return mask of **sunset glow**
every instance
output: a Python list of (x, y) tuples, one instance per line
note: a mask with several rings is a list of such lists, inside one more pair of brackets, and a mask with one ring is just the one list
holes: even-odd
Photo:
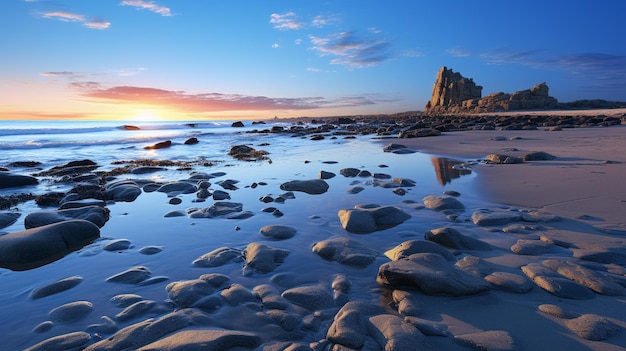
[[(538, 83), (547, 81), (551, 95), (563, 102), (581, 99), (626, 100), (626, 40), (620, 27), (626, 4), (618, 0), (609, 0), (586, 7), (532, 1), (519, 8), (516, 4), (488, 1), (477, 8), (465, 1), (441, 2), (403, 2), (392, 5), (376, 1), (347, 1), (324, 3), (285, 3), (234, 1), (224, 3), (184, 0), (65, 1), (7, 0), (0, 5), (0, 31), (15, 34), (1, 36), (0, 44), (6, 54), (0, 69), (0, 119), (126, 119), (141, 120), (172, 119), (251, 119), (280, 117), (373, 114), (422, 110), (428, 101), (437, 71), (443, 64), (484, 86), (483, 95), (500, 91), (512, 92), (529, 88)], [(502, 16), (514, 12), (515, 16)]]

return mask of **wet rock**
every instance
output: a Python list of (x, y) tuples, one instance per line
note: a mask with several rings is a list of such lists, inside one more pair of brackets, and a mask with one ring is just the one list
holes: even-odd
[(169, 148), (172, 144), (171, 140), (167, 140), (165, 141), (159, 142), (152, 145), (145, 146), (144, 149), (150, 150), (157, 149)]
[(507, 331), (484, 331), (480, 332), (460, 335), (455, 336), (454, 338), (458, 343), (472, 347), (477, 350), (492, 351), (513, 351), (518, 349), (514, 340)]
[(518, 164), (523, 162), (522, 158), (520, 157), (501, 154), (490, 154), (485, 157), (485, 161), (487, 161), (487, 163), (500, 164)]
[(278, 291), (271, 285), (267, 284), (264, 284), (256, 286), (255, 288), (251, 291), (261, 298), (262, 303), (264, 308), (271, 309), (275, 309), (284, 310), (288, 309), (291, 305), (287, 300), (282, 297)]
[(464, 205), (457, 199), (453, 197), (447, 196), (438, 196), (428, 195), (423, 200), (424, 205), (428, 208), (436, 211), (451, 210), (464, 210)]
[(519, 239), (517, 243), (511, 246), (511, 251), (519, 255), (541, 255), (547, 253), (558, 251), (559, 248), (551, 243), (539, 240), (533, 240)]
[(330, 179), (336, 176), (335, 173), (326, 171), (321, 170), (318, 176), (319, 179)]
[(536, 161), (540, 161), (553, 160), (557, 157), (546, 152), (540, 151), (536, 152), (533, 152), (525, 154), (521, 157), (524, 162)]
[(220, 295), (231, 305), (238, 305), (249, 302), (260, 302), (260, 297), (250, 290), (244, 287), (243, 285), (235, 283), (224, 289), (220, 291)]
[(428, 231), (424, 236), (426, 240), (434, 242), (448, 248), (462, 250), (468, 250), (487, 251), (492, 249), (491, 245), (480, 240), (464, 235), (454, 228), (446, 227), (439, 228)]
[(102, 248), (106, 251), (120, 251), (125, 250), (131, 247), (131, 242), (127, 239), (116, 239), (106, 243)]
[(352, 349), (360, 349), (364, 345), (367, 332), (368, 315), (366, 310), (364, 310), (363, 303), (355, 302), (349, 302), (342, 307), (335, 316), (333, 322), (328, 329), (326, 337), (329, 341), (335, 344), (339, 344)]
[(315, 243), (313, 246), (312, 250), (324, 259), (334, 261), (351, 266), (360, 267), (365, 267), (372, 263), (376, 258), (377, 254), (376, 251), (369, 249), (359, 242), (342, 237), (337, 237)]
[(0, 229), (4, 228), (16, 222), (17, 220), (21, 215), (21, 213), (17, 212), (0, 212)]
[(323, 288), (317, 285), (312, 285), (310, 286), (301, 286), (286, 290), (281, 295), (282, 297), (291, 302), (312, 311), (327, 309), (334, 306), (334, 301), (332, 296)]
[(525, 293), (531, 290), (534, 286), (531, 280), (527, 279), (527, 278), (517, 274), (505, 272), (493, 272), (485, 277), (484, 279), (500, 289), (515, 293)]
[(392, 293), (392, 298), (397, 307), (398, 311), (401, 315), (408, 316), (416, 316), (420, 315), (423, 311), (423, 305), (418, 299), (416, 295), (404, 290), (395, 289)]
[(93, 324), (89, 325), (85, 330), (86, 332), (102, 334), (111, 334), (115, 333), (118, 329), (117, 325), (112, 319), (107, 316), (102, 316), (103, 323)]
[(484, 280), (458, 268), (448, 261), (441, 255), (430, 253), (420, 253), (411, 255), (406, 258), (386, 263), (380, 266), (377, 277), (377, 284), (384, 286), (398, 287), (407, 286), (414, 287), (430, 295), (442, 295), (459, 296), (470, 295), (484, 292), (490, 290), (490, 285)]
[(203, 279), (194, 279), (192, 280), (180, 281), (169, 283), (166, 287), (166, 292), (174, 304), (181, 308), (191, 307), (195, 303), (201, 299), (213, 293), (216, 289)]
[(382, 349), (389, 351), (403, 351), (405, 350), (422, 351), (433, 350), (432, 346), (425, 336), (417, 329), (410, 324), (404, 323), (402, 318), (388, 314), (374, 316), (369, 318), (370, 324), (368, 331), (378, 343)]
[(262, 339), (256, 335), (244, 332), (226, 330), (204, 329), (180, 331), (138, 349), (137, 351), (168, 350), (173, 350), (177, 349), (184, 350), (214, 350), (241, 349), (246, 348), (251, 350), (258, 346)]
[(105, 188), (105, 198), (111, 200), (116, 201), (131, 202), (135, 200), (142, 192), (141, 188), (134, 182), (126, 180), (108, 184)]
[(73, 332), (71, 333), (65, 334), (53, 337), (45, 340), (28, 348), (24, 349), (24, 351), (42, 351), (46, 350), (57, 351), (78, 349), (79, 348), (91, 341), (91, 335), (85, 332)]
[(440, 254), (449, 261), (456, 262), (456, 258), (453, 253), (443, 247), (442, 246), (430, 241), (420, 240), (410, 240), (404, 242), (393, 248), (385, 252), (385, 256), (395, 261), (409, 256), (416, 253), (433, 253)]
[(260, 230), (260, 234), (267, 238), (271, 240), (283, 240), (291, 238), (297, 233), (297, 229), (294, 227), (283, 225), (269, 225), (261, 228)]
[(286, 258), (290, 253), (290, 251), (276, 248), (260, 243), (252, 242), (243, 250), (242, 255), (244, 257), (246, 265), (247, 266), (260, 273), (268, 273), (274, 270), (279, 265), (283, 263)]
[(471, 217), (474, 224), (481, 226), (497, 226), (519, 221), (522, 219), (520, 214), (515, 212), (509, 211), (500, 211), (482, 210), (474, 211)]
[(228, 263), (241, 258), (241, 251), (227, 247), (220, 247), (212, 251), (197, 258), (192, 264), (196, 267), (217, 267)]
[(7, 234), (0, 237), (0, 267), (16, 270), (27, 270), (47, 264), (57, 260), (69, 253), (79, 249), (97, 239), (100, 235), (100, 230), (95, 224), (84, 220), (70, 220)]
[(215, 190), (212, 195), (213, 200), (218, 201), (229, 199), (231, 199), (230, 195), (228, 192), (221, 190)]
[(344, 168), (340, 170), (340, 174), (346, 177), (350, 178), (355, 177), (359, 174), (360, 170), (356, 168)]
[(117, 320), (124, 322), (127, 321), (144, 316), (146, 314), (152, 309), (156, 306), (156, 302), (149, 300), (143, 300), (134, 303), (129, 306), (125, 308), (115, 316)]
[(579, 317), (571, 319), (565, 320), (564, 323), (567, 328), (575, 333), (580, 337), (589, 340), (597, 341), (604, 340), (617, 333), (622, 329), (619, 326), (605, 318), (594, 314), (584, 314)]
[(356, 187), (352, 187), (347, 190), (348, 193), (353, 194), (357, 194), (366, 189), (362, 188), (364, 187), (357, 186)]
[(58, 210), (38, 211), (29, 213), (24, 219), (24, 225), (26, 229), (34, 228), (73, 219), (77, 219), (86, 220), (93, 223), (99, 227), (103, 227), (110, 217), (110, 212), (108, 208), (99, 206), (86, 206), (73, 209)]
[(580, 316), (579, 314), (574, 312), (565, 310), (561, 306), (550, 304), (543, 304), (538, 307), (539, 311), (561, 319), (572, 319)]
[(304, 192), (308, 194), (322, 194), (328, 191), (329, 185), (322, 179), (312, 179), (310, 180), (294, 180), (286, 182), (280, 185), (280, 189), (286, 191), (297, 191)]
[(155, 166), (142, 166), (131, 169), (130, 173), (133, 174), (147, 174), (167, 170), (167, 168)]
[(445, 337), (450, 334), (447, 330), (447, 325), (441, 323), (437, 323), (424, 319), (419, 318), (412, 316), (407, 316), (404, 318), (404, 322), (412, 325), (425, 335), (430, 336), (441, 336)]
[(494, 265), (477, 256), (466, 256), (456, 261), (455, 265), (461, 269), (472, 274), (480, 277), (484, 277), (494, 272)]
[(112, 282), (128, 284), (138, 284), (147, 279), (153, 274), (147, 267), (143, 266), (136, 266), (128, 269), (124, 271), (109, 277), (105, 280), (108, 282)]
[(166, 193), (169, 197), (173, 197), (180, 194), (189, 194), (194, 193), (198, 190), (196, 185), (183, 181), (176, 182), (172, 182), (164, 184), (157, 189), (158, 192)]
[(370, 206), (359, 206), (355, 209), (351, 209), (347, 210), (343, 209), (338, 212), (339, 218), (344, 229), (352, 233), (370, 233), (379, 230), (387, 229), (399, 225), (412, 217), (397, 207), (391, 206), (384, 206), (372, 205)]
[(59, 306), (50, 311), (48, 315), (51, 321), (59, 323), (71, 323), (82, 319), (92, 312), (93, 308), (93, 304), (87, 301), (76, 301)]
[(129, 306), (135, 303), (143, 300), (143, 299), (140, 295), (134, 294), (120, 294), (113, 297), (109, 300), (114, 306), (124, 308)]
[(7, 188), (18, 187), (30, 185), (34, 185), (38, 184), (37, 178), (31, 176), (23, 175), (11, 174), (3, 172), (0, 172), (0, 189)]
[(576, 263), (570, 261), (554, 260), (543, 260), (542, 265), (555, 271), (560, 275), (584, 286), (599, 294), (613, 296), (621, 296), (626, 295), (626, 288), (610, 279), (606, 274), (586, 268)]
[(50, 321), (44, 321), (33, 328), (33, 332), (38, 333), (44, 333), (52, 329), (54, 325), (54, 323)]
[(226, 217), (230, 216), (235, 215), (242, 212), (243, 208), (243, 203), (229, 202), (220, 201), (213, 204), (213, 205), (207, 208), (195, 209), (189, 213), (189, 218), (209, 218)]
[(238, 128), (243, 127), (245, 126), (243, 122), (239, 121), (238, 121), (231, 123), (231, 127), (236, 127)]
[(72, 276), (67, 278), (61, 279), (49, 284), (33, 289), (30, 295), (30, 299), (38, 299), (56, 294), (70, 289), (76, 286), (82, 282), (83, 278), (79, 276)]
[(266, 160), (268, 152), (263, 150), (257, 150), (253, 148), (246, 145), (236, 145), (231, 147), (228, 154), (234, 158), (239, 160), (248, 161), (255, 161)]
[(199, 143), (199, 141), (196, 137), (192, 137), (185, 140), (184, 145), (194, 145)]
[(571, 299), (581, 300), (588, 299), (595, 297), (593, 292), (589, 289), (568, 279), (560, 277), (550, 270), (546, 275), (544, 271), (537, 271), (532, 268), (532, 264), (522, 267), (522, 271), (534, 281), (536, 285), (548, 292), (556, 296)]

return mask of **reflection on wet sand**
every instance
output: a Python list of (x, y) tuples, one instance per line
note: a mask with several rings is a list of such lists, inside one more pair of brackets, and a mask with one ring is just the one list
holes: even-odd
[(432, 157), (431, 161), (434, 167), (437, 179), (440, 184), (443, 185), (450, 183), (454, 179), (460, 178), (461, 176), (471, 174), (471, 171), (464, 167), (465, 163), (463, 162), (447, 158)]

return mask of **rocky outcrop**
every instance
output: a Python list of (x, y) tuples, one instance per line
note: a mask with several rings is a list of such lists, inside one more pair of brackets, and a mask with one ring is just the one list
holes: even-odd
[(519, 91), (509, 94), (502, 92), (495, 93), (482, 97), (482, 87), (475, 84), (472, 78), (466, 78), (444, 66), (438, 72), (431, 99), (425, 107), (425, 113), (430, 114), (455, 113), (489, 112), (498, 111), (545, 109), (553, 109), (559, 107), (558, 100), (548, 95), (549, 89), (545, 82), (536, 85), (530, 89)]

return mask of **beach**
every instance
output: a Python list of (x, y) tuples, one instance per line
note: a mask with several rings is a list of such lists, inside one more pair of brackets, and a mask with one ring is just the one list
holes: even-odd
[[(7, 322), (0, 329), (11, 349), (44, 350), (169, 349), (292, 350), (625, 350), (626, 240), (626, 154), (625, 125), (525, 130), (457, 130), (430, 137), (398, 138), (393, 135), (360, 135), (344, 123), (330, 129), (314, 123), (309, 134), (263, 132), (273, 121), (266, 126), (247, 126), (244, 133), (224, 134), (219, 145), (207, 142), (217, 134), (198, 129), (151, 138), (129, 139), (105, 152), (79, 179), (57, 182), (54, 175), (37, 176), (42, 183), (14, 189), (66, 191), (86, 182), (106, 194), (106, 200), (88, 198), (68, 200), (75, 212), (58, 213), (56, 207), (41, 207), (29, 200), (1, 213), (20, 213), (20, 219), (0, 229), (7, 237), (24, 231), (25, 216), (45, 210), (48, 214), (29, 217), (31, 221), (62, 217), (64, 221), (38, 226), (54, 234), (70, 229), (54, 228), (71, 222), (96, 236), (47, 263), (1, 270), (0, 313)], [(111, 170), (115, 152), (169, 160), (184, 157), (189, 166), (162, 166), (159, 170), (133, 164), (134, 173), (91, 177), (98, 169)], [(11, 167), (5, 173), (28, 175), (47, 172), (60, 162), (50, 147), (41, 169)], [(490, 153), (515, 158), (535, 152), (548, 153), (552, 158), (499, 164), (484, 161)], [(227, 154), (235, 142), (253, 149), (256, 161), (236, 161)], [(171, 136), (173, 147), (144, 151), (143, 146), (159, 141)], [(576, 114), (624, 116), (625, 110), (585, 111)], [(296, 121), (280, 121), (280, 129), (298, 125)], [(198, 137), (197, 146), (182, 143), (190, 137)], [(81, 147), (101, 149), (101, 144)], [(13, 263), (1, 255), (5, 266)]]

